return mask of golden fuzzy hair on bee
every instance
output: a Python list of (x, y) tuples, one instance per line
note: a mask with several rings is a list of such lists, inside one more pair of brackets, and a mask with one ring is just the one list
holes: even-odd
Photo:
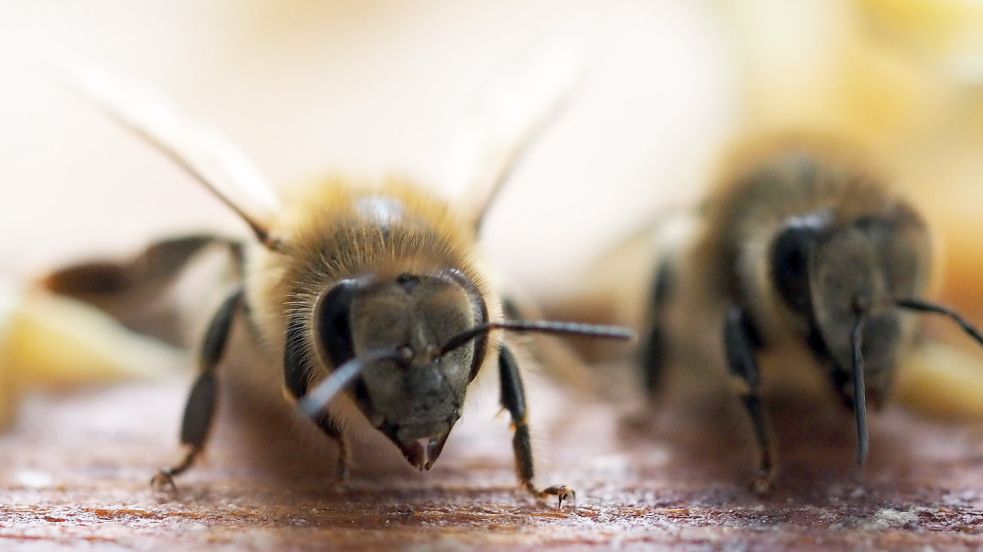
[(724, 363), (753, 425), (759, 456), (754, 489), (761, 493), (770, 489), (775, 474), (768, 417), (761, 404), (772, 382), (825, 378), (837, 398), (853, 410), (857, 439), (857, 462), (863, 464), (869, 452), (867, 405), (877, 409), (891, 393), (897, 368), (918, 347), (916, 313), (946, 316), (982, 345), (983, 335), (954, 309), (926, 300), (937, 265), (929, 227), (913, 204), (893, 186), (896, 179), (877, 168), (872, 156), (849, 142), (786, 133), (747, 144), (735, 151), (705, 201), (692, 244), (681, 258), (664, 257), (660, 263), (652, 302), (648, 342), (643, 350), (642, 369), (651, 392), (656, 391), (670, 349), (701, 355), (699, 336), (718, 323), (722, 330), (708, 347), (716, 353), (712, 363)]
[[(189, 469), (204, 446), (212, 424), (219, 384), (218, 367), (223, 361), (234, 321), (245, 317), (261, 354), (252, 370), (250, 395), (267, 396), (281, 385), (294, 416), (302, 416), (338, 445), (337, 478), (346, 478), (350, 458), (347, 429), (370, 425), (393, 444), (413, 468), (429, 470), (441, 453), (455, 423), (461, 418), (470, 385), (483, 373), (498, 373), (501, 392), (500, 403), (513, 419), (515, 461), (520, 483), (537, 498), (555, 496), (561, 502), (575, 493), (560, 484), (541, 489), (535, 485), (526, 398), (517, 356), (498, 338), (502, 331), (590, 336), (623, 340), (633, 337), (628, 329), (568, 322), (504, 318), (499, 294), (488, 284), (478, 251), (478, 228), (499, 190), (565, 98), (570, 75), (548, 62), (511, 82), (520, 86), (504, 107), (496, 94), (475, 142), (481, 159), (468, 180), (482, 185), (455, 203), (446, 202), (410, 182), (394, 178), (368, 185), (336, 178), (320, 181), (290, 202), (282, 203), (255, 166), (218, 132), (182, 114), (168, 100), (135, 82), (83, 63), (74, 72), (79, 90), (108, 114), (165, 153), (240, 216), (256, 236), (254, 242), (229, 244), (242, 264), (241, 279), (212, 317), (199, 351), (200, 372), (189, 394), (180, 439), (190, 448), (181, 462), (156, 474), (154, 484), (173, 487), (173, 477)], [(63, 271), (49, 281), (77, 289), (101, 277), (132, 272), (132, 263), (90, 264), (87, 270)], [(165, 239), (154, 251), (165, 252), (170, 277), (209, 240)], [(141, 285), (140, 278), (120, 277), (102, 288), (109, 293)]]
[[(293, 209), (288, 209), (281, 224), (274, 222), (273, 232), (290, 245), (292, 263), (312, 266), (318, 263), (312, 256), (320, 255), (321, 267), (327, 277), (338, 278), (340, 269), (358, 272), (369, 271), (385, 277), (408, 271), (422, 273), (449, 266), (460, 266), (468, 277), (480, 279), (478, 271), (472, 267), (477, 236), (474, 228), (468, 224), (451, 205), (407, 181), (391, 179), (376, 186), (367, 185), (353, 186), (338, 178), (318, 185), (299, 198)], [(323, 256), (325, 251), (331, 251), (331, 258)]]
[(693, 255), (696, 262), (715, 283), (711, 288), (745, 298), (749, 307), (762, 313), (761, 319), (776, 327), (787, 325), (786, 313), (771, 284), (767, 256), (773, 239), (790, 217), (822, 212), (830, 218), (832, 224), (848, 224), (860, 218), (880, 218), (899, 221), (897, 230), (906, 234), (917, 247), (923, 260), (919, 267), (924, 272), (918, 276), (922, 288), (930, 284), (934, 265), (934, 242), (922, 217), (891, 184), (892, 180), (860, 149), (851, 144), (826, 137), (789, 133), (751, 141), (735, 151), (726, 163), (704, 206), (705, 224)]
[[(349, 181), (335, 176), (302, 189), (296, 197), (286, 203), (281, 215), (271, 221), (270, 232), (282, 245), (277, 251), (258, 246), (250, 249), (247, 293), (256, 315), (266, 320), (259, 328), (275, 350), (281, 348), (286, 320), (299, 311), (309, 323), (312, 319), (312, 312), (325, 289), (341, 279), (369, 276), (382, 280), (392, 280), (403, 274), (432, 274), (454, 266), (473, 285), (484, 302), (490, 320), (502, 320), (500, 300), (484, 275), (484, 267), (477, 250), (477, 235), (474, 227), (453, 205), (405, 179), (391, 178), (377, 184)], [(330, 412), (343, 430), (365, 431), (358, 412), (350, 401), (340, 397)], [(484, 367), (495, 359), (499, 338), (494, 334), (489, 341), (486, 359), (478, 373), (478, 386), (490, 372)], [(311, 383), (323, 378), (325, 372), (318, 369), (310, 369)], [(312, 328), (305, 324), (300, 331), (310, 333)], [(307, 358), (308, 363), (314, 367), (314, 358)]]
[[(254, 277), (260, 282), (251, 289), (266, 290), (257, 302), (260, 312), (267, 310), (258, 305), (270, 305), (271, 309), (286, 297), (287, 304), (311, 306), (328, 283), (344, 278), (371, 274), (384, 279), (391, 279), (401, 274), (426, 274), (449, 267), (457, 267), (477, 288), (488, 304), (489, 314), (494, 320), (501, 317), (500, 306), (483, 274), (484, 267), (477, 252), (476, 230), (450, 204), (408, 181), (394, 178), (375, 185), (368, 183), (354, 184), (336, 176), (306, 188), (292, 201), (288, 202), (282, 214), (272, 221), (270, 234), (283, 244), (284, 252), (255, 248), (250, 253), (250, 266), (256, 268)], [(275, 324), (278, 333), (283, 329)]]

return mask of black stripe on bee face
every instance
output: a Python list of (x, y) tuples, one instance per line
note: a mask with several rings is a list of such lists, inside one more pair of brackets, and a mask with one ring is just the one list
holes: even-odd
[[(317, 310), (317, 335), (320, 343), (324, 348), (330, 362), (336, 368), (349, 361), (355, 356), (350, 317), (352, 303), (356, 295), (370, 284), (366, 279), (346, 279), (335, 285), (323, 298)], [(368, 390), (363, 379), (359, 377), (355, 381), (352, 388), (357, 402), (365, 409), (370, 403)]]
[(661, 389), (670, 349), (667, 338), (666, 319), (665, 311), (675, 286), (675, 272), (669, 256), (663, 256), (659, 261), (656, 273), (656, 278), (651, 290), (651, 310), (653, 314), (649, 322), (650, 326), (645, 341), (640, 349), (639, 359), (642, 369), (643, 384), (651, 397)]
[(675, 286), (675, 273), (672, 263), (668, 257), (663, 257), (658, 264), (656, 276), (652, 291), (652, 299), (656, 309), (661, 309), (665, 307)]
[(822, 233), (828, 228), (830, 223), (828, 213), (814, 213), (804, 216), (791, 218), (785, 223), (784, 228), (772, 242), (769, 260), (772, 280), (781, 298), (794, 311), (811, 317), (812, 310), (809, 268), (810, 258)]
[(352, 336), (350, 316), (352, 303), (357, 293), (364, 288), (365, 283), (359, 280), (347, 279), (341, 281), (325, 294), (317, 307), (315, 315), (315, 327), (318, 340), (323, 347), (331, 364), (336, 367), (341, 365), (354, 357), (354, 346)]
[[(476, 313), (475, 320), (476, 327), (489, 321), (487, 305), (476, 284), (462, 272), (457, 269), (448, 269), (442, 273), (463, 288), (469, 297)], [(487, 349), (487, 333), (475, 339), (472, 362), (469, 377), (469, 382), (475, 378), (483, 362)]]
[[(330, 363), (338, 368), (354, 356), (354, 346), (352, 342), (350, 323), (350, 311), (352, 300), (365, 283), (357, 280), (342, 280), (324, 295), (315, 308), (315, 333)], [(290, 316), (286, 333), (284, 357), (284, 374), (286, 387), (294, 397), (298, 398), (306, 395), (310, 378), (308, 362), (314, 349), (306, 330), (309, 326), (304, 312), (297, 312)]]

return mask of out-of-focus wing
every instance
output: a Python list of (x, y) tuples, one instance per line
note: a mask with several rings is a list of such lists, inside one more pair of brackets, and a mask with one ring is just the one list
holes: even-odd
[(552, 50), (528, 63), (521, 63), (513, 70), (501, 75), (486, 87), (480, 100), (465, 125), (462, 136), (455, 145), (456, 151), (452, 152), (447, 178), (452, 189), (465, 192), (461, 202), (477, 230), (498, 193), (542, 133), (556, 117), (578, 88), (584, 73), (579, 52), (568, 50)]
[(235, 144), (214, 128), (188, 117), (170, 100), (150, 87), (101, 67), (59, 52), (57, 56), (63, 63), (73, 89), (123, 125), (167, 155), (240, 216), (264, 244), (272, 246), (273, 242), (268, 234), (269, 220), (279, 210), (280, 202), (260, 172)]

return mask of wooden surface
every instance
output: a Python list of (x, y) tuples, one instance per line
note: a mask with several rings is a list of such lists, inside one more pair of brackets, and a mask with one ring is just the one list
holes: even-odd
[(224, 401), (214, 442), (205, 463), (180, 479), (177, 496), (153, 494), (147, 482), (156, 468), (178, 456), (175, 433), (187, 383), (177, 376), (172, 383), (132, 385), (72, 395), (39, 397), (29, 402), (17, 427), (0, 440), (0, 550), (144, 550), (167, 549), (226, 550), (360, 550), (553, 549), (681, 547), (685, 549), (740, 549), (778, 545), (798, 548), (976, 549), (983, 545), (983, 427), (933, 424), (894, 408), (873, 416), (871, 461), (861, 470), (854, 465), (851, 417), (841, 409), (803, 399), (773, 401), (782, 471), (774, 493), (763, 499), (747, 491), (753, 453), (744, 420), (716, 397), (667, 406), (660, 412), (643, 411), (631, 396), (595, 392), (593, 400), (562, 392), (539, 380), (530, 383), (542, 450), (553, 459), (541, 484), (566, 483), (577, 488), (577, 506), (559, 508), (532, 500), (515, 487), (506, 419), (494, 417), (494, 397), (461, 421), (434, 471), (420, 475), (402, 466), (393, 451), (372, 442), (355, 450), (362, 462), (345, 490), (330, 484), (330, 454), (325, 456), (320, 442), (297, 447), (289, 430), (254, 423), (265, 416), (234, 411), (235, 401)]

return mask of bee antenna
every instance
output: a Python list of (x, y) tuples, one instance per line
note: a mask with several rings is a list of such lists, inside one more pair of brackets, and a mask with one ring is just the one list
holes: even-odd
[(485, 322), (449, 338), (441, 348), (439, 356), (443, 356), (457, 349), (478, 336), (497, 329), (522, 333), (529, 332), (556, 335), (576, 335), (608, 339), (631, 340), (635, 338), (635, 334), (632, 330), (617, 326), (599, 325), (570, 322), (509, 320), (511, 321)]
[(983, 334), (960, 314), (954, 310), (943, 305), (933, 303), (918, 299), (901, 299), (896, 302), (898, 307), (914, 311), (926, 313), (939, 314), (947, 316), (954, 320), (961, 328), (977, 342), (983, 345)]
[(361, 356), (353, 358), (344, 363), (336, 369), (324, 380), (298, 400), (298, 408), (309, 418), (316, 418), (329, 403), (357, 377), (361, 374), (366, 365), (383, 360), (398, 360), (404, 358), (404, 354), (400, 351), (395, 349), (376, 349), (367, 352)]
[(857, 432), (857, 462), (862, 465), (865, 461), (869, 450), (869, 441), (866, 408), (866, 398), (864, 374), (864, 362), (862, 352), (862, 341), (865, 318), (864, 313), (859, 313), (855, 324), (850, 336), (850, 341), (852, 350), (853, 370), (854, 407)]

